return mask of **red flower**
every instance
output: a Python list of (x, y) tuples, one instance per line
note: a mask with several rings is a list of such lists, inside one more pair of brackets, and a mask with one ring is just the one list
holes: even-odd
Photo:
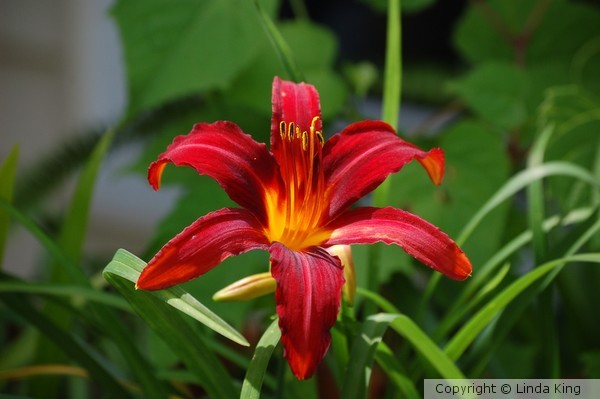
[(241, 208), (227, 208), (215, 211), (200, 218), (164, 246), (141, 273), (136, 287), (143, 289), (161, 289), (190, 280), (207, 272), (228, 257), (256, 249), (269, 250), (271, 259), (271, 273), (277, 283), (275, 296), (285, 355), (294, 374), (300, 379), (309, 378), (327, 352), (331, 339), (329, 331), (337, 319), (344, 276), (340, 260), (325, 249), (335, 245), (364, 244), (379, 242), (398, 245), (418, 260), (453, 279), (462, 280), (471, 274), (471, 264), (461, 249), (446, 235), (436, 227), (416, 216), (401, 209), (365, 207), (349, 209), (354, 203), (377, 187), (391, 173), (397, 172), (414, 158), (423, 166), (435, 184), (441, 183), (444, 169), (444, 154), (439, 148), (426, 152), (400, 139), (389, 125), (376, 121), (354, 123), (327, 141), (323, 137), (318, 93), (312, 85), (283, 81), (275, 77), (272, 94), (271, 149), (255, 141), (235, 124), (223, 121), (195, 125), (188, 135), (178, 137), (149, 168), (148, 180), (155, 189), (159, 188), (162, 171), (168, 162), (193, 167), (198, 173), (213, 177)]

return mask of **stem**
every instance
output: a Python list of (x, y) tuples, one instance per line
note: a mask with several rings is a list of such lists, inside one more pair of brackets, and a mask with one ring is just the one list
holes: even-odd
[(290, 0), (290, 6), (292, 9), (294, 16), (299, 20), (309, 20), (309, 15), (308, 11), (304, 2), (304, 0)]
[[(402, 75), (401, 40), (401, 13), (400, 0), (389, 0), (388, 5), (388, 16), (386, 54), (384, 77), (382, 116), (382, 120), (388, 123), (395, 129), (397, 128), (400, 106)], [(369, 246), (369, 263), (367, 279), (367, 288), (377, 293), (378, 289), (379, 266), (381, 255), (379, 246)], [(374, 206), (380, 207), (385, 206), (388, 201), (390, 186), (389, 178), (381, 184), (374, 192), (373, 197)], [(366, 312), (367, 314), (375, 308), (367, 305)]]

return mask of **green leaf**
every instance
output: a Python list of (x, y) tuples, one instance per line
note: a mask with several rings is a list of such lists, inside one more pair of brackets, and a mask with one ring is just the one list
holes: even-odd
[(241, 344), (246, 342), (244, 338), (179, 287), (155, 292), (136, 290), (134, 284), (145, 263), (123, 250), (119, 250), (104, 271), (104, 277), (125, 297), (132, 307), (144, 320), (166, 343), (196, 377), (199, 383), (212, 398), (230, 398), (236, 396), (235, 389), (227, 372), (199, 333), (197, 329), (192, 328), (180, 314), (172, 309), (173, 307), (187, 314), (225, 336)]
[(104, 361), (99, 360), (98, 354), (94, 352), (73, 335), (71, 331), (62, 329), (34, 307), (27, 298), (17, 294), (0, 293), (0, 301), (2, 301), (14, 312), (18, 314), (39, 331), (44, 336), (51, 340), (66, 353), (68, 357), (86, 369), (92, 379), (96, 381), (103, 391), (113, 397), (124, 398), (129, 398), (133, 396), (118, 382), (111, 368), (106, 365)]
[(419, 393), (412, 380), (407, 377), (406, 373), (403, 369), (401, 364), (396, 355), (392, 351), (384, 342), (380, 342), (377, 346), (375, 355), (375, 359), (392, 382), (404, 396), (401, 396), (410, 399), (417, 399), (421, 398)]
[[(545, 207), (543, 187), (541, 181), (537, 180), (530, 183), (527, 188), (528, 210), (528, 220), (529, 228), (533, 235), (534, 260), (537, 264), (544, 259), (546, 254), (546, 237), (543, 233), (543, 223), (545, 216)], [(549, 141), (554, 131), (554, 125), (547, 125), (540, 133), (529, 153), (527, 164), (528, 168), (540, 166), (544, 161), (545, 152)]]
[[(200, 91), (226, 88), (258, 51), (255, 38), (264, 34), (257, 18), (249, 17), (254, 15), (253, 5), (248, 1), (226, 0), (181, 0), (174, 4), (169, 0), (157, 0), (135, 1), (119, 0), (113, 8), (113, 14), (119, 27), (124, 48), (130, 99), (130, 113), (135, 113), (142, 109), (157, 105), (172, 99)], [(271, 0), (264, 2), (265, 9), (272, 13), (276, 2)]]
[[(19, 150), (17, 145), (15, 146), (4, 160), (0, 166), (0, 198), (11, 204), (12, 201), (17, 164)], [(10, 219), (8, 214), (4, 211), (0, 210), (0, 270), (2, 269), (4, 253), (7, 238)]]
[(550, 272), (566, 263), (575, 261), (600, 263), (600, 254), (582, 254), (563, 258), (552, 261), (538, 267), (517, 280), (493, 298), (462, 327), (452, 338), (446, 346), (444, 351), (450, 358), (454, 360), (458, 359), (461, 355), (483, 329), (514, 299), (529, 286)]
[(439, 347), (408, 317), (402, 314), (395, 314), (381, 313), (367, 317), (360, 334), (358, 334), (353, 343), (351, 355), (352, 360), (349, 365), (344, 379), (345, 383), (342, 389), (342, 398), (363, 397), (370, 372), (374, 352), (383, 335), (389, 326), (411, 343), (418, 353), (445, 379), (464, 378), (463, 374)]
[(243, 382), (240, 398), (245, 399), (256, 399), (260, 398), (260, 394), (263, 381), (270, 358), (281, 337), (281, 332), (278, 325), (278, 321), (276, 318), (263, 334), (257, 345), (250, 364), (247, 369), (245, 378)]
[[(600, 128), (600, 101), (582, 88), (575, 85), (553, 87), (547, 90), (545, 98), (539, 109), (538, 116), (538, 129), (544, 129), (550, 126), (554, 126), (555, 132), (547, 147), (546, 159), (553, 160), (565, 160), (581, 166), (589, 170), (594, 170), (598, 157), (600, 145), (600, 136), (598, 132)], [(591, 189), (569, 179), (550, 179), (549, 191), (564, 207), (569, 208), (577, 206), (588, 206), (592, 198), (598, 193), (598, 189)]]
[[(407, 165), (398, 173), (392, 177), (391, 200), (390, 205), (411, 211), (439, 227), (451, 237), (456, 238), (461, 229), (473, 214), (473, 210), (481, 207), (486, 201), (509, 176), (509, 167), (503, 140), (482, 124), (467, 120), (454, 125), (442, 133), (439, 145), (444, 150), (446, 158), (446, 171), (443, 183), (438, 187), (432, 184), (421, 166), (415, 162)], [(477, 230), (478, 242), (467, 243), (463, 248), (474, 265), (481, 264), (497, 249), (500, 244), (505, 226), (505, 218), (508, 208), (504, 205), (495, 210)], [(402, 252), (394, 247), (384, 247), (383, 252), (389, 271), (400, 270), (403, 264), (413, 262), (409, 257), (398, 256)]]
[(402, 34), (401, 21), (400, 0), (389, 0), (388, 11), (386, 42), (386, 52), (384, 72), (383, 92), (382, 119), (396, 129), (398, 125), (398, 120), (400, 109), (400, 96), (402, 88)]
[[(346, 101), (347, 91), (344, 83), (334, 69), (334, 64), (338, 47), (335, 35), (330, 30), (323, 26), (301, 20), (280, 23), (278, 27), (281, 35), (290, 48), (291, 53), (295, 56), (298, 68), (302, 71), (307, 82), (316, 86), (320, 96), (323, 119), (330, 119), (339, 113)], [(285, 74), (285, 69), (278, 63), (273, 61), (274, 56), (272, 45), (259, 37), (255, 40), (264, 43), (261, 51), (252, 62), (237, 78), (231, 88), (224, 96), (226, 101), (233, 109), (232, 120), (238, 122), (243, 120), (242, 110), (235, 112), (241, 105), (260, 112), (265, 120), (255, 127), (261, 130), (256, 131), (255, 140), (268, 140), (269, 123), (271, 114), (271, 88), (273, 77)], [(313, 43), (320, 43), (316, 47)]]
[[(142, 310), (151, 314), (151, 308), (147, 309), (145, 307), (147, 304), (143, 302), (137, 303), (137, 301), (135, 293), (139, 293), (140, 301), (150, 297), (156, 298), (168, 305), (186, 314), (227, 338), (241, 345), (249, 346), (248, 341), (236, 330), (207, 308), (179, 286), (176, 286), (168, 289), (155, 291), (148, 291), (134, 290), (128, 294), (127, 299), (131, 302), (135, 302), (137, 308)], [(141, 260), (125, 250), (119, 249), (113, 259), (103, 271), (105, 278), (111, 278), (111, 281), (119, 281), (111, 275), (117, 276), (130, 282), (135, 284), (142, 270), (146, 264)], [(164, 307), (160, 307), (166, 312), (170, 308)]]
[(126, 311), (131, 311), (129, 305), (121, 298), (112, 294), (100, 291), (84, 286), (68, 284), (44, 283), (39, 283), (16, 281), (12, 281), (0, 280), (0, 292), (42, 295), (47, 295), (61, 297), (67, 297), (73, 300), (86, 300), (110, 306), (114, 308)]
[[(57, 242), (66, 254), (74, 263), (79, 264), (81, 258), (88, 222), (91, 204), (97, 175), (101, 164), (115, 134), (111, 132), (104, 135), (94, 149), (79, 176), (69, 208), (63, 220)], [(42, 339), (39, 343), (35, 361), (43, 364), (54, 362), (64, 362), (66, 358), (60, 348)], [(69, 329), (72, 322), (72, 317), (70, 313), (58, 304), (50, 302), (45, 305), (43, 311), (53, 322), (65, 329)], [(73, 281), (60, 263), (55, 261), (51, 265), (51, 274), (50, 281), (54, 283), (77, 282), (83, 282), (86, 278), (82, 270), (79, 268), (81, 277)], [(59, 381), (55, 379), (44, 378), (40, 384), (34, 386), (32, 393), (36, 396), (45, 395), (50, 398), (58, 396)]]
[[(408, 12), (417, 12), (422, 10), (430, 6), (436, 2), (436, 0), (402, 0), (401, 2), (402, 10)], [(388, 9), (388, 0), (359, 0), (363, 3), (368, 5), (377, 11), (384, 12)]]
[(594, 176), (586, 170), (569, 162), (548, 162), (536, 167), (530, 168), (516, 174), (493, 195), (477, 212), (465, 226), (459, 235), (457, 242), (462, 244), (470, 237), (474, 230), (487, 214), (513, 195), (528, 185), (532, 182), (547, 176), (558, 175), (569, 176), (580, 180), (594, 187), (600, 187), (600, 181)]
[(72, 258), (75, 263), (79, 263), (81, 256), (88, 223), (91, 205), (97, 176), (102, 162), (114, 137), (114, 131), (105, 133), (94, 149), (80, 174), (71, 202), (70, 206), (62, 223), (58, 243), (64, 250), (66, 254)]
[[(522, 33), (529, 22), (532, 14), (540, 2), (536, 0), (523, 0), (516, 2), (509, 2), (501, 0), (491, 0), (484, 2), (473, 2), (459, 22), (454, 35), (454, 43), (465, 59), (473, 63), (492, 61), (515, 61), (515, 52), (511, 39)], [(533, 26), (534, 30), (525, 45), (525, 61), (527, 65), (548, 63), (553, 61), (568, 62), (579, 48), (591, 37), (597, 36), (597, 22), (600, 17), (598, 9), (586, 4), (567, 1), (555, 0), (549, 2), (547, 9), (539, 10), (539, 25)], [(500, 32), (499, 24), (503, 26), (504, 32)]]
[(528, 115), (526, 104), (526, 100), (529, 90), (529, 82), (526, 74), (515, 66), (507, 63), (485, 63), (479, 65), (466, 76), (454, 82), (451, 87), (465, 103), (472, 110), (487, 122), (503, 129), (512, 129), (524, 123)]
[(289, 78), (296, 82), (299, 82), (303, 80), (303, 76), (301, 71), (298, 67), (294, 56), (288, 44), (269, 15), (262, 7), (259, 0), (254, 0), (254, 4), (260, 19), (267, 34), (274, 46), (277, 54), (282, 62), (289, 76)]

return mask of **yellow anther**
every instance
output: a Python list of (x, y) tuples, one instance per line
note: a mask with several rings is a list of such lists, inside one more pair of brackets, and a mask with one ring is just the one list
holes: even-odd
[(280, 135), (282, 139), (285, 138), (286, 130), (286, 123), (283, 121), (281, 121), (279, 126), (280, 128)]
[(319, 140), (321, 146), (324, 146), (325, 142), (325, 140), (321, 132), (320, 131), (316, 131), (315, 134)]
[(308, 148), (308, 135), (306, 131), (302, 133), (302, 148), (305, 152)]
[(314, 116), (311, 122), (310, 131), (314, 134), (316, 130), (316, 126), (315, 126), (317, 122), (320, 118), (319, 116)]
[(290, 140), (294, 139), (293, 138), (294, 133), (296, 129), (295, 123), (294, 122), (290, 122), (288, 126), (287, 137)]

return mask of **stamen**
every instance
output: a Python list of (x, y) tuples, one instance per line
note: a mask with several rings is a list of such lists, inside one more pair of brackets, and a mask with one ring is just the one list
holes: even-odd
[[(281, 121), (279, 127), (282, 140), (281, 169), (286, 188), (285, 198), (281, 198), (285, 203), (280, 213), (274, 214), (270, 231), (271, 238), (287, 245), (291, 248), (299, 249), (316, 244), (315, 236), (323, 209), (322, 204), (325, 188), (322, 164), (322, 151), (325, 141), (322, 132), (316, 129), (320, 117), (314, 116), (310, 126), (301, 126), (293, 122)], [(307, 131), (302, 129), (308, 127)]]
[(315, 134), (319, 140), (321, 144), (321, 146), (324, 146), (325, 142), (325, 141), (324, 137), (320, 131), (316, 131)]
[(283, 140), (285, 137), (286, 126), (286, 122), (282, 121), (281, 121), (279, 126), (280, 128), (280, 135)]
[(307, 132), (303, 132), (302, 135), (302, 148), (305, 152), (307, 150), (308, 146), (308, 136)]

